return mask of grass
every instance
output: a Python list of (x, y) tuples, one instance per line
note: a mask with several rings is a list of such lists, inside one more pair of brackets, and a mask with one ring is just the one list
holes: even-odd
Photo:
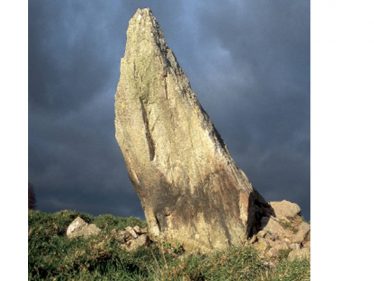
[[(166, 280), (201, 281), (259, 280), (270, 281), (299, 281), (310, 280), (309, 261), (305, 260), (290, 262), (283, 256), (274, 268), (269, 268), (252, 247), (236, 247), (206, 255), (199, 254), (189, 255), (182, 252), (180, 247), (174, 248), (170, 245), (165, 243), (155, 244), (141, 248), (135, 252), (127, 252), (121, 249), (118, 243), (111, 235), (112, 230), (138, 225), (144, 227), (147, 223), (134, 217), (119, 217), (108, 215), (93, 216), (72, 211), (63, 211), (55, 213), (46, 213), (38, 211), (29, 211), (29, 280), (80, 280), (111, 280), (147, 280), (162, 281)], [(94, 223), (103, 230), (98, 236), (86, 239), (79, 238), (70, 240), (66, 238), (65, 233), (67, 226), (79, 215), (88, 222)]]

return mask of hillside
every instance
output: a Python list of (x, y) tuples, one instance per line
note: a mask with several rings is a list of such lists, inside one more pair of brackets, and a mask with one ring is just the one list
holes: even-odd
[[(223, 251), (214, 251), (209, 254), (186, 254), (181, 247), (173, 246), (166, 243), (155, 243), (151, 241), (148, 245), (131, 252), (123, 249), (114, 234), (130, 226), (146, 227), (146, 222), (133, 217), (118, 217), (110, 215), (104, 215), (94, 216), (66, 210), (54, 213), (48, 213), (30, 210), (29, 215), (29, 230), (28, 234), (29, 250), (29, 280), (152, 280), (231, 280), (298, 281), (310, 280), (310, 263), (307, 259), (290, 261), (286, 259), (288, 252), (284, 252), (275, 262), (259, 256), (259, 254), (251, 245), (239, 247), (233, 247)], [(70, 223), (79, 216), (88, 223), (94, 224), (101, 229), (100, 233), (87, 238), (78, 237), (70, 240), (66, 235), (66, 231)]]

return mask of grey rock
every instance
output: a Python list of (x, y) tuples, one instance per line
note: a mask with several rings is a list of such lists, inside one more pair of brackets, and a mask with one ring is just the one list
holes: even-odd
[(99, 234), (101, 230), (95, 225), (93, 224), (89, 224), (83, 220), (83, 219), (78, 216), (68, 227), (66, 233), (67, 237), (69, 238), (82, 237), (88, 237)]
[(139, 226), (137, 225), (133, 227), (133, 229), (137, 234), (141, 234), (141, 230)]
[(148, 233), (147, 227), (143, 227), (145, 228), (140, 228), (140, 230), (139, 234), (144, 234)]
[(258, 237), (255, 235), (254, 235), (249, 239), (248, 243), (251, 244), (255, 243), (257, 241)]
[(138, 236), (134, 229), (132, 227), (128, 226), (124, 229), (132, 236), (132, 238), (136, 239)]
[(129, 232), (126, 230), (117, 230), (119, 231), (114, 230), (113, 229), (112, 234), (115, 240), (117, 240), (119, 242), (125, 242), (131, 239), (133, 239), (133, 237), (130, 232)]
[(282, 240), (288, 244), (292, 243), (291, 242), (291, 240), (289, 238), (285, 238)]
[(66, 234), (69, 238), (70, 237), (74, 236), (74, 233), (76, 233), (89, 224), (80, 217), (79, 216), (71, 222), (67, 229)]
[(310, 241), (308, 240), (309, 241), (305, 241), (301, 244), (303, 248), (310, 248)]
[(261, 230), (261, 232), (260, 230), (257, 234), (257, 236), (262, 238), (265, 237), (266, 233), (267, 235), (266, 231)]
[(130, 179), (141, 201), (148, 227), (149, 236), (153, 239), (164, 239), (178, 242), (187, 250), (207, 251), (225, 248), (231, 245), (241, 245), (245, 242), (254, 223), (255, 213), (255, 199), (260, 200), (246, 176), (238, 167), (230, 155), (228, 149), (200, 104), (174, 54), (168, 46), (157, 22), (149, 9), (138, 9), (128, 25), (125, 54), (121, 61), (120, 77), (115, 98), (115, 135), (125, 160)]
[(295, 235), (292, 240), (293, 240), (294, 243), (299, 243), (303, 242), (306, 238), (310, 231), (310, 226), (309, 224), (305, 222), (301, 222), (301, 224), (299, 224), (297, 233)]
[(139, 236), (135, 239), (132, 239), (127, 242), (126, 243), (122, 245), (122, 248), (128, 251), (134, 251), (143, 246), (145, 246), (148, 244), (149, 240), (147, 235), (143, 234)]
[(285, 200), (281, 201), (277, 201), (269, 202), (269, 203), (273, 209), (274, 212), (276, 217), (283, 218), (293, 218), (300, 213), (301, 210), (299, 206), (295, 203), (290, 202)]
[(267, 232), (265, 238), (271, 241), (275, 241), (275, 240), (279, 239), (279, 237), (277, 233), (275, 233)]
[(265, 231), (277, 237), (281, 237), (284, 238), (292, 236), (292, 232), (290, 230), (286, 229), (276, 220), (272, 217), (270, 217), (266, 222), (266, 224), (263, 229)]
[(300, 245), (301, 244), (296, 243), (292, 243), (292, 245), (291, 243), (289, 247), (294, 250), (296, 249), (296, 250), (301, 248)]

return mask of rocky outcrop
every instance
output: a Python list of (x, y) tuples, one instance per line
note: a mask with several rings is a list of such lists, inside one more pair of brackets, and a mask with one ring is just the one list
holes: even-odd
[(83, 219), (78, 216), (68, 227), (66, 232), (67, 238), (83, 237), (85, 238), (99, 234), (101, 230), (94, 224), (89, 224), (83, 220)]
[(269, 203), (274, 212), (275, 216), (279, 218), (286, 218), (290, 217), (292, 218), (299, 214), (301, 211), (300, 207), (297, 204), (284, 200), (277, 202), (276, 201), (270, 202)]
[(300, 211), (300, 207), (296, 204), (284, 200), (280, 202), (270, 202), (270, 205), (273, 207), (271, 215), (270, 211), (266, 216), (262, 217), (258, 232), (253, 235), (248, 242), (256, 248), (262, 256), (275, 260), (282, 255), (286, 254), (290, 260), (309, 258), (310, 254), (310, 225), (299, 215)]
[(116, 138), (124, 157), (130, 178), (140, 199), (148, 225), (149, 233), (152, 239), (166, 239), (180, 243), (187, 249), (197, 249), (201, 251), (224, 248), (230, 245), (240, 245), (250, 236), (257, 219), (261, 218), (262, 205), (268, 204), (255, 191), (244, 173), (239, 169), (230, 155), (226, 146), (197, 99), (187, 78), (167, 44), (157, 22), (149, 9), (139, 9), (131, 19), (128, 27), (125, 54), (121, 61), (121, 72), (115, 99), (115, 120)]
[[(128, 226), (124, 229), (117, 230), (113, 229), (110, 233), (111, 234), (101, 238), (104, 239), (101, 243), (104, 243), (105, 239), (113, 239), (118, 242), (120, 246), (123, 250), (130, 251), (134, 251), (143, 246), (149, 245), (151, 241), (149, 238), (147, 228), (142, 228), (136, 225), (135, 227)], [(86, 238), (97, 235), (102, 231), (94, 224), (89, 224), (80, 217), (78, 216), (71, 222), (66, 231), (66, 234), (69, 239), (80, 237)]]
[(133, 227), (129, 226), (122, 230), (113, 230), (112, 233), (111, 233), (115, 240), (120, 243), (120, 247), (125, 250), (128, 251), (134, 251), (143, 246), (145, 246), (149, 245), (151, 241), (150, 240), (147, 233), (147, 229), (145, 228), (140, 228), (139, 226), (135, 226)]

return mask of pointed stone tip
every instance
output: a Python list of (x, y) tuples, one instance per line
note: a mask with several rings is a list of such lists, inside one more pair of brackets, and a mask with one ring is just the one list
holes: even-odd
[(142, 18), (154, 18), (154, 17), (150, 8), (146, 7), (148, 8), (138, 8), (132, 18), (133, 19), (140, 20)]
[[(160, 31), (159, 28), (160, 28), (158, 23), (155, 17), (154, 17), (150, 8), (138, 8), (130, 20), (127, 31), (127, 38), (129, 42), (133, 37), (136, 42), (141, 42), (142, 38), (147, 37), (154, 33), (159, 35)], [(149, 37), (153, 39), (153, 36)]]
[(138, 8), (136, 12), (137, 13), (152, 13), (151, 9), (148, 7), (144, 7), (146, 8)]

